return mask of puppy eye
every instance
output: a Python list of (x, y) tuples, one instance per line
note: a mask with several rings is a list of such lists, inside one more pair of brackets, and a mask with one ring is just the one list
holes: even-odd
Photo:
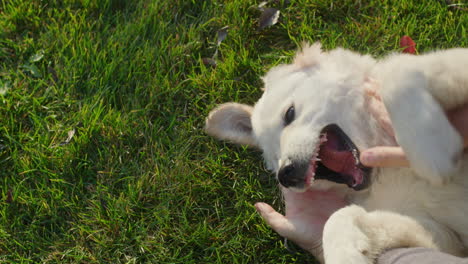
[(285, 114), (284, 119), (284, 125), (286, 126), (290, 124), (290, 123), (294, 121), (295, 117), (295, 111), (294, 106), (290, 106), (292, 107), (289, 107)]

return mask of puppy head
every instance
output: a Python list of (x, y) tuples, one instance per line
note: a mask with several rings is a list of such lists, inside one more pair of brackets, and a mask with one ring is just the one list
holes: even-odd
[(255, 106), (233, 103), (223, 104), (212, 111), (206, 122), (207, 133), (221, 139), (260, 148), (263, 152), (268, 168), (275, 171), (282, 185), (301, 191), (312, 186), (318, 188), (328, 188), (337, 184), (345, 184), (357, 190), (365, 188), (369, 182), (367, 178), (370, 171), (360, 165), (357, 157), (359, 149), (369, 147), (378, 141), (372, 125), (369, 121), (371, 117), (364, 107), (363, 88), (366, 83), (367, 76), (374, 63), (372, 58), (341, 49), (325, 52), (321, 51), (320, 44), (305, 45), (291, 64), (280, 65), (270, 70), (264, 77), (265, 91)]

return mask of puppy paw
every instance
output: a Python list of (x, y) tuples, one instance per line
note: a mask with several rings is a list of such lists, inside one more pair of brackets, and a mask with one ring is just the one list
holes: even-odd
[(369, 264), (373, 263), (373, 258), (371, 252), (375, 251), (369, 238), (360, 228), (357, 224), (357, 218), (362, 216), (367, 213), (364, 209), (356, 205), (352, 205), (341, 209), (334, 213), (329, 219), (324, 227), (323, 244), (325, 263), (330, 264), (339, 264), (343, 263), (358, 264)]
[(403, 148), (413, 169), (422, 177), (426, 179), (433, 184), (442, 184), (450, 180), (450, 178), (457, 170), (461, 159), (462, 147), (462, 138), (449, 122), (444, 111), (440, 105), (429, 92), (427, 88), (427, 80), (423, 73), (418, 71), (403, 71), (398, 74), (393, 81), (387, 80), (387, 84), (384, 84), (382, 95), (383, 100), (390, 116), (398, 144)]
[(341, 264), (345, 263), (350, 264), (371, 264), (373, 263), (373, 259), (368, 257), (365, 250), (364, 251), (360, 251), (357, 249), (349, 249), (341, 250), (337, 249), (336, 252), (332, 252), (328, 258), (327, 258), (325, 263), (328, 264)]

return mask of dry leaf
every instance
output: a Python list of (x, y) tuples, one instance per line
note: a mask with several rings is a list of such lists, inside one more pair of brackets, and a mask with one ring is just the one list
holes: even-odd
[(27, 63), (20, 66), (20, 68), (24, 70), (26, 72), (30, 73), (33, 77), (38, 78), (42, 77), (42, 73), (41, 75), (40, 71), (36, 65)]
[(68, 130), (68, 135), (67, 139), (63, 142), (62, 141), (59, 145), (61, 146), (64, 145), (69, 144), (71, 140), (75, 134), (76, 130), (74, 129), (69, 131)]
[(217, 66), (217, 62), (214, 59), (210, 58), (202, 58), (202, 61), (205, 66), (217, 67), (215, 66)]
[(4, 95), (10, 90), (11, 86), (11, 82), (7, 81), (3, 82), (0, 80), (0, 95)]
[(44, 50), (39, 50), (38, 52), (34, 54), (29, 58), (29, 62), (32, 63), (40, 61), (44, 56)]
[(228, 30), (229, 26), (226, 26), (224, 27), (219, 30), (218, 30), (217, 34), (218, 36), (217, 45), (218, 47), (221, 43), (226, 38), (228, 34)]
[(258, 5), (258, 9), (261, 11), (264, 11), (264, 7), (265, 7), (267, 3), (268, 5), (268, 1), (264, 1), (262, 2)]
[(451, 0), (447, 0), (445, 1), (448, 7), (452, 9), (464, 11), (468, 11), (468, 4), (466, 3), (453, 3), (456, 1)]
[(13, 190), (9, 189), (8, 188), (7, 195), (5, 202), (7, 203), (11, 203), (13, 202), (13, 198), (12, 191)]
[(262, 13), (259, 20), (259, 25), (258, 29), (261, 30), (262, 30), (267, 27), (274, 25), (277, 23), (280, 15), (280, 11), (278, 9), (274, 8), (265, 8)]
[(400, 48), (404, 49), (401, 51), (404, 53), (415, 54), (416, 52), (416, 44), (411, 38), (411, 37), (404, 35), (400, 40)]

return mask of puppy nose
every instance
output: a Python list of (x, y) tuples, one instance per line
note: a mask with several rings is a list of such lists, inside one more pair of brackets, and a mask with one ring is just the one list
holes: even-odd
[(282, 185), (287, 188), (295, 185), (299, 182), (297, 182), (296, 173), (296, 169), (293, 163), (290, 164), (285, 166), (280, 169), (278, 173), (278, 179), (281, 185)]

